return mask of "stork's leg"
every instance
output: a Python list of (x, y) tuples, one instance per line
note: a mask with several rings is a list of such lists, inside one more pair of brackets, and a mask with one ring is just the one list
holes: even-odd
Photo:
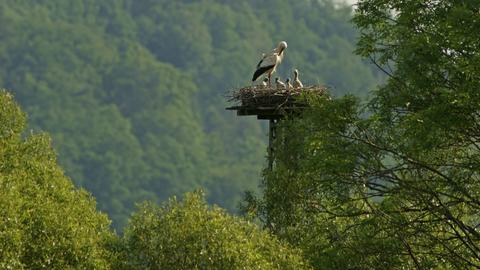
[(271, 86), (271, 72), (269, 72), (268, 75), (268, 84), (270, 88)]

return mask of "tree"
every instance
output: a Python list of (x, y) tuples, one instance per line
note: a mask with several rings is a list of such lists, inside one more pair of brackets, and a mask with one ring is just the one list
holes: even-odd
[(362, 108), (354, 98), (349, 97), (333, 100), (322, 98), (310, 100), (312, 107), (302, 118), (285, 121), (280, 129), (274, 170), (265, 174), (263, 200), (253, 200), (247, 209), (257, 212), (266, 225), (279, 236), (302, 248), (314, 266), (319, 269), (341, 268), (352, 269), (480, 269), (480, 182), (478, 177), (480, 167), (479, 128), (480, 49), (478, 45), (478, 14), (480, 3), (473, 1), (401, 1), (365, 0), (359, 2), (354, 21), (361, 30), (357, 53), (369, 58), (388, 74), (389, 79), (374, 95), (367, 108)]
[(255, 225), (239, 218), (228, 215), (225, 211), (217, 207), (211, 208), (207, 206), (201, 193), (197, 192), (187, 193), (182, 201), (177, 201), (174, 197), (159, 207), (149, 203), (144, 203), (133, 216), (129, 225), (125, 231), (123, 255), (119, 261), (118, 267), (128, 269), (310, 269), (298, 250), (282, 243), (267, 232), (261, 230)]
[[(416, 235), (406, 243), (413, 246), (410, 252), (411, 260), (418, 266), (427, 255), (435, 259), (435, 264), (447, 263), (455, 268), (480, 268), (480, 221), (478, 217), (480, 210), (480, 185), (478, 178), (480, 150), (478, 146), (479, 102), (480, 71), (479, 67), (480, 51), (478, 44), (479, 28), (478, 15), (480, 3), (473, 1), (410, 1), (405, 2), (365, 0), (360, 2), (354, 21), (362, 32), (357, 53), (368, 57), (390, 76), (388, 82), (376, 92), (376, 99), (370, 104), (378, 119), (375, 128), (385, 127), (385, 134), (370, 147), (390, 158), (388, 166), (378, 167), (375, 173), (393, 188), (379, 188), (380, 196), (395, 189), (404, 197), (399, 202), (393, 201), (391, 207), (400, 212), (402, 218), (409, 218), (404, 221), (405, 230)], [(424, 253), (419, 247), (426, 244), (431, 254)], [(388, 68), (394, 64), (394, 71)]]
[(105, 215), (97, 212), (93, 198), (83, 190), (76, 189), (57, 164), (56, 155), (52, 148), (50, 138), (45, 134), (33, 134), (22, 136), (26, 125), (25, 116), (8, 92), (1, 90), (0, 96), (0, 269), (109, 269), (109, 253), (105, 247), (106, 241), (114, 237), (109, 230), (109, 220)]

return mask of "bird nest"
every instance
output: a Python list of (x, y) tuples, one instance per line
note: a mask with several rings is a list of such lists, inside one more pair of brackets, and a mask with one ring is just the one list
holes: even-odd
[(299, 88), (289, 89), (282, 88), (278, 89), (275, 87), (261, 86), (255, 85), (257, 86), (249, 86), (234, 90), (227, 95), (228, 101), (234, 103), (239, 106), (246, 107), (257, 107), (262, 106), (275, 107), (279, 108), (284, 106), (293, 107), (303, 107), (307, 106), (306, 99), (305, 100), (306, 94), (321, 95), (326, 95), (327, 91), (326, 87), (318, 85), (308, 86)]

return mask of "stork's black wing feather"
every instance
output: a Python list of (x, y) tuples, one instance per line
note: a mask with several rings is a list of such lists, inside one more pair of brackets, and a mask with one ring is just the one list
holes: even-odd
[(261, 59), (257, 65), (257, 69), (259, 69), (262, 63), (265, 58), (265, 57)]
[(252, 81), (254, 81), (263, 74), (274, 67), (276, 65), (269, 65), (271, 66), (262, 67), (258, 68), (255, 72), (253, 76)]

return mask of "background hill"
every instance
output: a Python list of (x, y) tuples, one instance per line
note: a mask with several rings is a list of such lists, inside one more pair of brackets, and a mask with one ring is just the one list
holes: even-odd
[(356, 33), (349, 22), (351, 9), (337, 7), (328, 1), (269, 0), (177, 1), (151, 0), (72, 0), (68, 1), (46, 0), (4, 0), (0, 4), (0, 86), (11, 90), (28, 115), (31, 129), (49, 131), (59, 156), (59, 162), (76, 184), (93, 193), (100, 209), (107, 212), (118, 228), (122, 228), (135, 202), (146, 199), (161, 201), (172, 195), (180, 194), (200, 186), (206, 189), (209, 201), (234, 210), (245, 189), (256, 190), (264, 163), (266, 130), (256, 119), (238, 119), (233, 113), (224, 111), (225, 101), (223, 94), (230, 89), (247, 84), (262, 52), (270, 51), (279, 40), (289, 41), (286, 57), (278, 72), (284, 78), (295, 68), (301, 70), (303, 83), (321, 83), (331, 86), (335, 95), (348, 93), (363, 95), (377, 83), (377, 76), (372, 68), (353, 55)]

